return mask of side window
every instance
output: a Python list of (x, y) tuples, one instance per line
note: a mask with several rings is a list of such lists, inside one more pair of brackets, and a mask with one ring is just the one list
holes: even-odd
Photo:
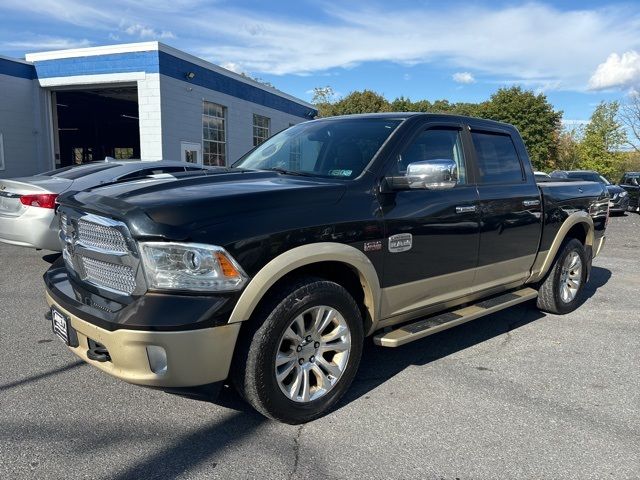
[(408, 164), (416, 162), (443, 159), (456, 161), (458, 172), (458, 184), (463, 184), (467, 183), (466, 168), (463, 153), (460, 131), (456, 129), (440, 129), (436, 128), (423, 131), (404, 151), (398, 158), (398, 160), (393, 169), (392, 175), (405, 175)]
[(471, 133), (477, 156), (478, 169), (480, 174), (479, 182), (483, 184), (507, 184), (520, 183), (524, 181), (523, 169), (512, 140), (509, 135), (478, 132)]

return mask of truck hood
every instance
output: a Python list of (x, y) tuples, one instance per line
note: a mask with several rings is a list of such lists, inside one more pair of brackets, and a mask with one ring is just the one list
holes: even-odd
[(284, 215), (299, 215), (309, 206), (315, 204), (335, 204), (347, 189), (343, 182), (317, 178), (286, 175), (268, 171), (229, 170), (202, 176), (169, 180), (165, 179), (136, 181), (95, 188), (80, 192), (70, 192), (60, 196), (58, 201), (62, 206), (121, 220), (127, 223), (134, 237), (160, 237), (175, 240), (187, 239), (193, 230), (230, 221), (241, 215), (258, 215), (262, 212), (277, 210)]

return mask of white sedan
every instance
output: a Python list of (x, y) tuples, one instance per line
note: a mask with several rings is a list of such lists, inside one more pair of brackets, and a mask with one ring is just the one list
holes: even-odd
[(208, 168), (189, 163), (173, 161), (155, 161), (108, 160), (62, 168), (30, 177), (11, 179), (0, 179), (0, 242), (39, 249), (60, 251), (61, 247), (58, 235), (58, 221), (56, 213), (56, 197), (62, 193), (69, 191), (79, 191), (110, 183), (140, 179), (156, 175), (177, 173), (195, 170), (202, 170)]

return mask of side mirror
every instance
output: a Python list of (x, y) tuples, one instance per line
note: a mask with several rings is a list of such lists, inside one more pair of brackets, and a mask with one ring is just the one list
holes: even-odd
[(457, 163), (451, 159), (434, 159), (415, 162), (408, 164), (405, 176), (389, 177), (386, 178), (387, 187), (393, 190), (425, 189), (436, 190), (449, 189), (454, 187), (457, 183), (458, 179)]

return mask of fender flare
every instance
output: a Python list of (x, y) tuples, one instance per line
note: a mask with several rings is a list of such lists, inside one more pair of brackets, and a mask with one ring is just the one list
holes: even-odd
[(541, 280), (550, 269), (557, 254), (569, 231), (576, 225), (583, 224), (586, 228), (585, 246), (592, 248), (594, 241), (594, 226), (592, 218), (587, 212), (581, 211), (573, 213), (566, 218), (560, 227), (548, 251), (540, 251), (537, 256), (533, 266), (531, 275), (526, 283), (534, 283)]
[(228, 323), (233, 323), (245, 321), (249, 319), (259, 302), (274, 284), (287, 274), (301, 267), (326, 261), (343, 263), (355, 270), (360, 279), (364, 294), (364, 302), (374, 326), (377, 322), (379, 315), (381, 290), (378, 275), (373, 265), (363, 252), (349, 245), (331, 242), (319, 242), (296, 247), (281, 254), (270, 261), (253, 277), (243, 291), (234, 308), (229, 319)]

